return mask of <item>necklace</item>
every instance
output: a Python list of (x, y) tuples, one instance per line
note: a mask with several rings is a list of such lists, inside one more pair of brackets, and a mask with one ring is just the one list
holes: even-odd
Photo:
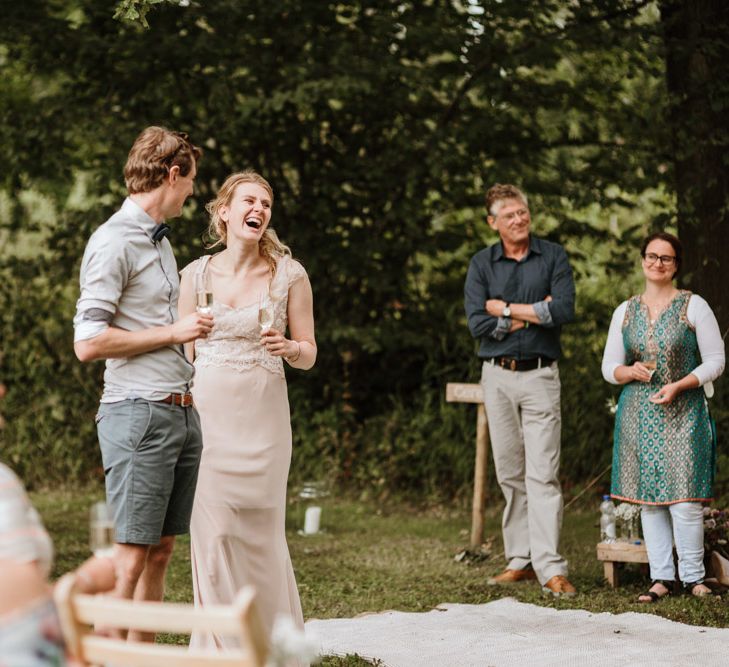
[(660, 315), (670, 304), (674, 299), (677, 293), (676, 291), (667, 298), (659, 300), (650, 300), (646, 298), (645, 294), (641, 297), (648, 311), (650, 322), (654, 323)]

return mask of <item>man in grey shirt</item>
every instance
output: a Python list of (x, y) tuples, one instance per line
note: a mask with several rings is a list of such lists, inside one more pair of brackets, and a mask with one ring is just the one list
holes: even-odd
[[(129, 196), (117, 212), (94, 232), (86, 247), (80, 271), (80, 296), (74, 321), (74, 349), (81, 362), (106, 358), (103, 393), (96, 421), (106, 481), (107, 500), (114, 514), (117, 544), (114, 554), (117, 572), (117, 597), (162, 600), (165, 574), (177, 534), (187, 534), (202, 447), (199, 420), (189, 391), (194, 369), (183, 353), (182, 344), (207, 335), (213, 326), (212, 316), (195, 312), (179, 320), (177, 309), (179, 282), (177, 267), (163, 220), (180, 215), (184, 202), (192, 194), (197, 162), (202, 152), (183, 134), (151, 126), (140, 134), (130, 151), (124, 173)], [(137, 633), (133, 638), (153, 640), (153, 636)]]
[(575, 594), (575, 589), (567, 579), (567, 562), (558, 552), (563, 503), (558, 477), (561, 436), (560, 384), (557, 360), (561, 355), (560, 327), (574, 318), (575, 288), (567, 255), (560, 245), (533, 236), (530, 231), (531, 219), (526, 197), (516, 186), (496, 184), (486, 194), (487, 222), (499, 235), (501, 241), (476, 253), (470, 263), (465, 285), (465, 308), (470, 331), (479, 341), (479, 357), (484, 360), (481, 378), (497, 477), (506, 501), (502, 524), (507, 569), (488, 582), (494, 584), (505, 584), (538, 579), (546, 591), (558, 596)]

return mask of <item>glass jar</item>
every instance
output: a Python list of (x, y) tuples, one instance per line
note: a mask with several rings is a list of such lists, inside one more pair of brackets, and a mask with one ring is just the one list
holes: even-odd
[(308, 481), (303, 483), (302, 487), (298, 495), (303, 507), (302, 528), (298, 533), (304, 535), (315, 535), (321, 531), (321, 522), (322, 510), (320, 501), (328, 495), (324, 483), (316, 481)]

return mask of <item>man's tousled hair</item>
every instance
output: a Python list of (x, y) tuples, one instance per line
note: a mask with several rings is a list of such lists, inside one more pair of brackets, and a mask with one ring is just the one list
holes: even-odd
[(174, 132), (162, 127), (152, 126), (145, 128), (136, 139), (129, 153), (124, 170), (125, 181), (129, 194), (149, 192), (161, 185), (172, 166), (178, 166), (181, 176), (187, 176), (202, 155), (202, 149), (192, 144), (186, 133)]

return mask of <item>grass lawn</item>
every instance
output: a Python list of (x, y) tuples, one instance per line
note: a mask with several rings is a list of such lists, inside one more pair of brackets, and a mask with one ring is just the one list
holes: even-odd
[[(729, 596), (701, 600), (683, 595), (660, 601), (657, 605), (639, 605), (633, 600), (647, 587), (648, 579), (637, 566), (628, 566), (621, 574), (621, 588), (612, 591), (603, 581), (602, 564), (595, 559), (595, 544), (599, 538), (597, 499), (589, 509), (571, 510), (565, 515), (561, 549), (570, 562), (570, 579), (578, 589), (578, 596), (569, 600), (556, 600), (542, 594), (539, 586), (531, 584), (503, 587), (487, 586), (486, 578), (504, 568), (500, 532), (500, 506), (487, 514), (486, 535), (493, 538), (492, 558), (476, 563), (455, 562), (454, 557), (467, 543), (471, 517), (468, 509), (421, 508), (390, 502), (381, 507), (347, 500), (328, 499), (323, 503), (322, 526), (326, 532), (315, 536), (301, 536), (296, 532), (303, 522), (303, 508), (296, 503), (290, 505), (287, 524), (289, 544), (306, 618), (350, 617), (363, 612), (389, 610), (426, 611), (443, 602), (484, 603), (509, 595), (520, 601), (561, 609), (578, 608), (596, 612), (641, 611), (688, 624), (729, 627)], [(54, 540), (56, 551), (54, 579), (87, 558), (88, 510), (93, 501), (103, 498), (102, 489), (40, 491), (31, 496)], [(167, 580), (167, 600), (192, 601), (188, 538), (179, 541)], [(327, 667), (357, 667), (371, 664), (353, 656), (342, 659), (329, 657), (320, 663)]]

